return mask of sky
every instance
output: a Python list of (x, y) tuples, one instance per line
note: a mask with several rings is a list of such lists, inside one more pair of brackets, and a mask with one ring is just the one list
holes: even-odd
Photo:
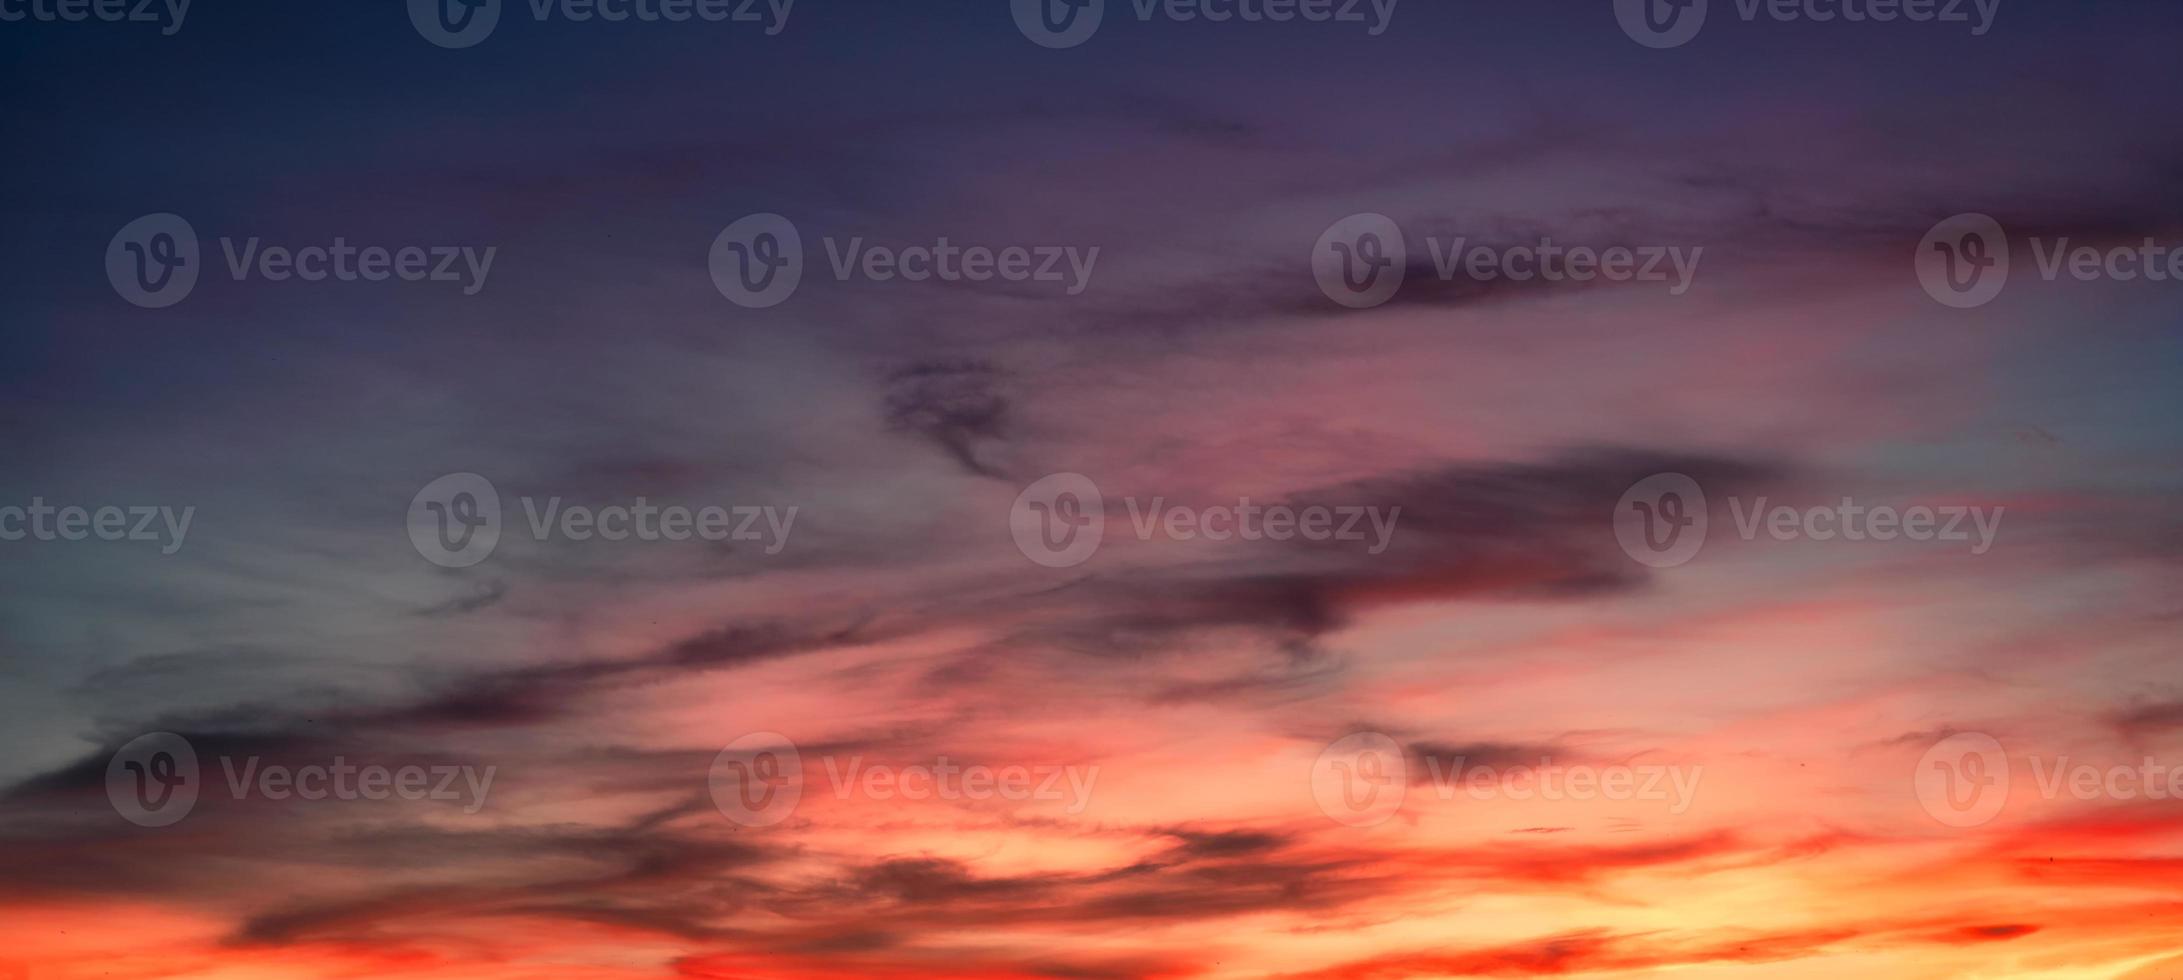
[(547, 4), (130, 4), (108, 22), (58, 0), (0, 0), (0, 440), (0, 980), (1489, 977), (2158, 980), (2183, 970), (2183, 673), (2178, 671), (2183, 277), (2182, 9), (2166, 2), (1356, 3), (767, 2)]

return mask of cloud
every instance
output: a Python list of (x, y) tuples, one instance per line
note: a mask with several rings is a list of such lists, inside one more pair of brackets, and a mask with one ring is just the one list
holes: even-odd
[(970, 475), (991, 479), (1006, 478), (996, 465), (983, 458), (990, 444), (1008, 435), (1009, 401), (999, 392), (1004, 376), (991, 364), (974, 362), (926, 362), (905, 367), (889, 377), (886, 409), (888, 428), (917, 434), (936, 445)]

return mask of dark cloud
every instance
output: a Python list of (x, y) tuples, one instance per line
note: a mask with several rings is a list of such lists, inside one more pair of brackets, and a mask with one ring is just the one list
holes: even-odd
[(1252, 830), (1207, 831), (1177, 829), (1169, 832), (1180, 842), (1170, 855), (1178, 859), (1233, 859), (1277, 851), (1294, 843), (1294, 838), (1283, 834)]
[(2143, 704), (2123, 711), (2113, 717), (2112, 722), (2123, 735), (2132, 738), (2162, 735), (2183, 727), (2183, 701), (2166, 701)]
[(1217, 560), (1143, 571), (1124, 578), (1086, 578), (1047, 598), (1092, 606), (1092, 612), (1038, 626), (1033, 638), (1085, 652), (1125, 652), (1170, 644), (1192, 631), (1248, 626), (1291, 641), (1306, 641), (1344, 627), (1360, 609), (1383, 604), (1496, 598), (1573, 599), (1642, 588), (1648, 571), (1625, 556), (1613, 538), (1612, 515), (1617, 501), (1636, 482), (1659, 472), (1683, 472), (1713, 492), (1736, 494), (1788, 476), (1784, 466), (1769, 461), (1625, 450), (1584, 450), (1539, 463), (1456, 464), (1290, 494), (1264, 504), (1373, 509), (1393, 519), (1387, 549), (1376, 555), (1352, 541), (1258, 542), (1239, 560)]
[(1005, 378), (998, 369), (984, 362), (931, 362), (904, 367), (889, 378), (885, 409), (888, 428), (918, 435), (937, 446), (968, 474), (991, 479), (1004, 479), (1006, 475), (987, 459), (992, 444), (1008, 436), (1010, 404), (1000, 389)]
[(475, 612), (498, 604), (508, 596), (509, 588), (504, 580), (495, 579), (478, 585), (471, 594), (457, 597), (419, 611), (418, 615), (427, 617), (457, 615)]

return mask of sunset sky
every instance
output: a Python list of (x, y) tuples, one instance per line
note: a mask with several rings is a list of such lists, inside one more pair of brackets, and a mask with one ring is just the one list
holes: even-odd
[[(1688, 44), (1639, 44), (1606, 0), (1401, 0), (1384, 24), (1183, 20), (1117, 0), (1079, 46), (1037, 44), (1003, 0), (796, 0), (783, 22), (583, 22), (515, 0), (474, 47), (434, 44), (397, 1), (193, 4), (171, 35), (155, 24), (1, 20), (0, 506), (190, 510), (179, 540), (0, 539), (0, 980), (1469, 977), (2156, 980), (2183, 976), (2183, 773), (2183, 516), (2183, 280), (2042, 272), (2055, 249), (2183, 249), (2183, 6), (2151, 0), (2006, 0), (1987, 23), (1778, 19), (1719, 0)], [(305, 281), (231, 272), (228, 248), (330, 246), (494, 249), (489, 272), (461, 281)], [(1504, 250), (1542, 243), (1696, 255), (1686, 283), (1442, 278), (1436, 244)], [(931, 246), (1049, 249), (1066, 281), (916, 281), (834, 270), (842, 248)], [(1990, 303), (1955, 309), (1920, 284), (1929, 231), (1969, 213), (2005, 228), (2011, 275)], [(194, 288), (172, 306), (137, 306), (109, 275), (132, 221), (173, 213), (200, 239)], [(1402, 286), (1385, 304), (1348, 308), (1314, 278), (1334, 226), (1378, 214), (1403, 234)], [(776, 306), (744, 305), (718, 274), (732, 223), (770, 213), (801, 234), (802, 283)], [(500, 500), (499, 543), (474, 564), (442, 564), (422, 520), (450, 474), (478, 474)], [(1704, 547), (1681, 563), (1642, 561), (1630, 493), (1659, 473), (1702, 487)], [(531, 519), (639, 502), (740, 522), (725, 540), (609, 540)], [(1841, 505), (1959, 515), (1962, 537), (1816, 535), (1804, 516)], [(311, 800), (256, 778), (341, 766), (427, 774), (430, 790)], [(1355, 517), (1356, 537), (1202, 533), (1245, 503)], [(153, 734), (194, 753), (193, 805), (163, 826), (126, 811), (183, 759), (131, 749)], [(1105, 519), (1095, 554), (1060, 562), (1034, 547), (1047, 519), (1089, 520)], [(1545, 773), (1635, 782), (1543, 792)], [(1058, 473), (1100, 496), (1039, 497)]]

